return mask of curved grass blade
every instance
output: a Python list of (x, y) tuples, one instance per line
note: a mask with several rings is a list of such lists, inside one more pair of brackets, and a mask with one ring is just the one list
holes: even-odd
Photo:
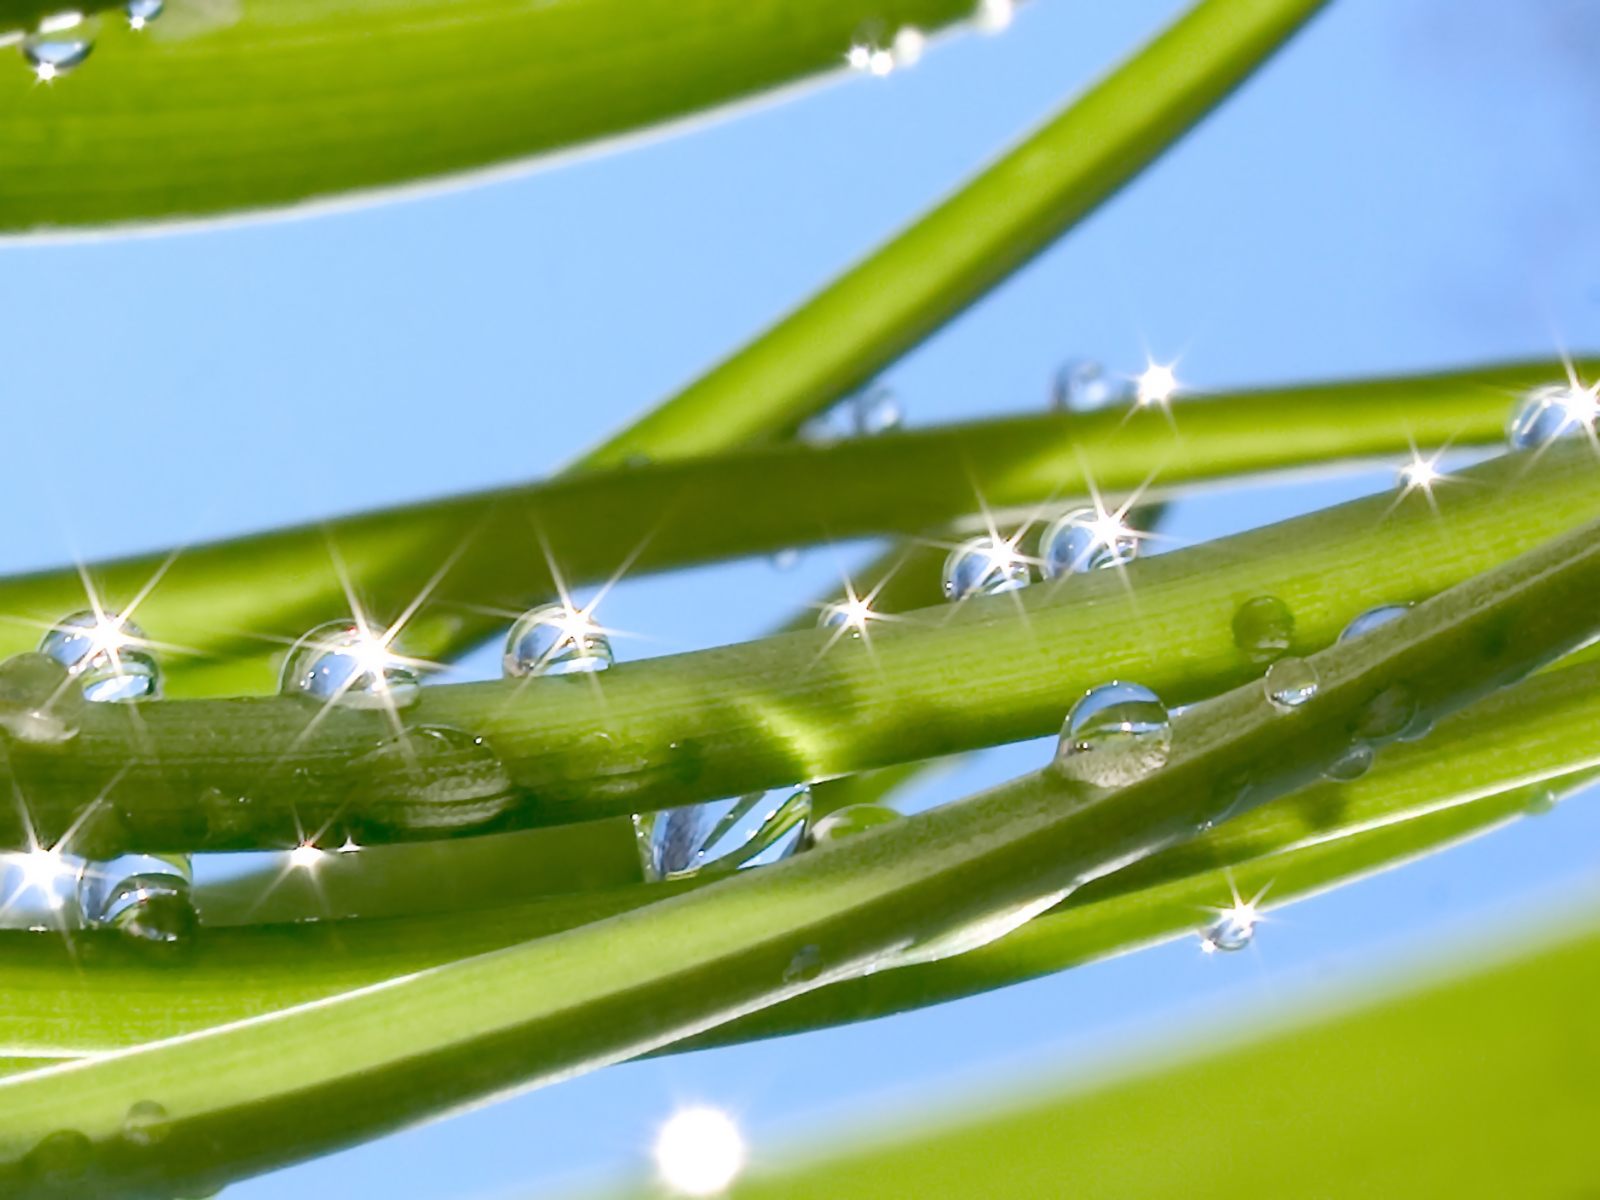
[[(1047, 769), (964, 801), (859, 835), (838, 845), (587, 926), (254, 1020), (1, 1080), (0, 1183), (21, 1194), (67, 1162), (84, 1197), (214, 1186), (513, 1087), (545, 1083), (663, 1046), (732, 1018), (932, 947), (998, 937), (1007, 923), (1103, 874), (1190, 838), (1195, 831), (1302, 785), (1365, 730), (1376, 700), (1405, 685), (1423, 714), (1442, 716), (1588, 640), (1600, 626), (1591, 599), (1600, 582), (1600, 525), (1587, 525), (1435, 597), (1380, 630), (1312, 656), (1324, 686), (1297, 711), (1280, 712), (1257, 682), (1194, 707), (1175, 721), (1172, 756), (1163, 768), (1117, 791), (1092, 788)], [(124, 1116), (135, 1102), (154, 1102), (165, 1114), (158, 1138), (124, 1136)]]

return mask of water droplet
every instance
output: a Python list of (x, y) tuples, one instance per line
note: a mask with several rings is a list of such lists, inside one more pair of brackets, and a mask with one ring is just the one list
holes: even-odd
[(99, 22), (93, 17), (77, 11), (67, 10), (42, 18), (34, 31), (21, 40), (19, 49), (40, 80), (48, 81), (69, 73), (83, 63), (93, 49)]
[(164, 0), (127, 0), (124, 7), (130, 27), (136, 30), (141, 30), (151, 22), (159, 18), (164, 10)]
[(49, 1190), (64, 1189), (82, 1182), (87, 1174), (93, 1159), (93, 1146), (87, 1135), (75, 1130), (61, 1130), (48, 1135), (33, 1147), (24, 1158), (24, 1169), (28, 1175)]
[(1324, 768), (1323, 774), (1326, 779), (1336, 782), (1351, 782), (1366, 774), (1371, 768), (1375, 760), (1375, 752), (1371, 746), (1363, 742), (1357, 742), (1341, 753)]
[(985, 536), (968, 539), (951, 552), (944, 563), (942, 582), (944, 595), (951, 601), (1014, 590), (1027, 586), (1031, 581), (1030, 568), (1009, 542)]
[(600, 671), (610, 668), (614, 660), (608, 636), (593, 620), (587, 610), (575, 610), (559, 603), (533, 609), (518, 619), (509, 632), (502, 661), (503, 672), (508, 677), (553, 676)]
[(1240, 605), (1232, 620), (1233, 643), (1255, 663), (1269, 663), (1285, 655), (1292, 645), (1295, 625), (1294, 613), (1285, 602), (1276, 596), (1266, 595), (1253, 598)]
[(1222, 952), (1235, 952), (1246, 948), (1253, 940), (1257, 916), (1252, 906), (1241, 905), (1223, 912), (1205, 928), (1201, 935), (1202, 947), (1207, 953)]
[(816, 945), (807, 945), (796, 951), (786, 969), (783, 978), (784, 983), (809, 982), (816, 979), (822, 972), (823, 962), (820, 947)]
[(801, 549), (789, 547), (773, 553), (770, 558), (773, 567), (777, 570), (785, 572), (791, 571), (798, 566), (803, 556)]
[(115, 613), (98, 614), (84, 610), (66, 617), (42, 637), (38, 651), (64, 666), (80, 685), (84, 699), (93, 702), (131, 701), (158, 698), (162, 687), (159, 667), (139, 626)]
[(187, 855), (128, 854), (111, 860), (86, 864), (79, 886), (79, 911), (89, 927), (113, 929), (142, 950), (168, 956), (185, 950), (192, 944), (199, 922), (191, 897), (192, 873)]
[(11, 656), (0, 663), (0, 726), (19, 741), (37, 744), (58, 744), (74, 738), (80, 730), (84, 708), (84, 693), (69, 670), (56, 659), (42, 653), (24, 653)]
[(1586, 433), (1594, 428), (1598, 409), (1595, 393), (1589, 389), (1579, 388), (1567, 383), (1541, 385), (1528, 391), (1515, 403), (1508, 419), (1506, 430), (1507, 440), (1512, 449), (1519, 450), (1541, 447), (1558, 438)]
[(1268, 699), (1277, 708), (1288, 711), (1296, 708), (1315, 696), (1320, 684), (1314, 667), (1304, 660), (1296, 658), (1281, 658), (1267, 669), (1263, 682)]
[(925, 49), (926, 39), (921, 30), (913, 26), (907, 25), (898, 29), (891, 46), (891, 52), (896, 67), (904, 69), (915, 66), (920, 60)]
[(461, 730), (442, 726), (425, 726), (407, 730), (350, 765), (356, 782), (347, 805), (352, 819), (402, 831), (459, 829), (482, 824), (505, 812), (515, 798), (512, 782), (502, 762), (484, 738)]
[(1125, 786), (1143, 778), (1166, 764), (1173, 736), (1167, 710), (1155, 693), (1139, 684), (1113, 681), (1090, 690), (1075, 703), (1065, 723), (1054, 761), (1059, 769), (1069, 777), (1102, 787)]
[(170, 1129), (167, 1110), (160, 1104), (151, 1100), (142, 1100), (131, 1105), (124, 1117), (121, 1135), (128, 1141), (140, 1147), (149, 1147), (157, 1144), (164, 1139)]
[(1046, 578), (1054, 579), (1091, 570), (1123, 566), (1137, 556), (1138, 536), (1117, 514), (1102, 513), (1086, 508), (1072, 511), (1058, 518), (1047, 527), (1040, 539), (1041, 571)]
[(1411, 728), (1418, 715), (1419, 705), (1416, 695), (1404, 683), (1397, 683), (1385, 689), (1364, 705), (1357, 715), (1353, 731), (1357, 737), (1365, 739), (1383, 739), (1399, 737)]
[(1057, 411), (1086, 412), (1105, 408), (1131, 401), (1134, 393), (1130, 381), (1111, 376), (1097, 360), (1079, 358), (1067, 361), (1058, 369), (1052, 384), (1051, 407)]
[(980, 32), (992, 34), (1001, 32), (1010, 26), (1013, 16), (1013, 0), (978, 0), (974, 10), (973, 21), (975, 26)]
[(1405, 615), (1412, 606), (1407, 603), (1376, 606), (1360, 614), (1351, 621), (1340, 634), (1337, 640), (1343, 642), (1363, 635)]
[[(848, 396), (830, 408), (807, 420), (798, 431), (799, 440), (813, 444), (824, 445), (853, 437), (870, 437), (900, 429), (904, 422), (904, 409), (893, 390), (883, 384), (873, 384)], [(875, 50), (866, 52), (873, 61), (893, 64), (888, 51)], [(876, 69), (869, 65), (860, 69)]]
[(872, 804), (857, 804), (838, 809), (824, 816), (815, 823), (809, 831), (807, 841), (814, 846), (829, 844), (872, 828), (900, 820), (902, 815), (890, 807)]
[(398, 655), (381, 635), (365, 628), (353, 619), (347, 618), (318, 625), (300, 638), (286, 658), (280, 682), (280, 693), (350, 708), (405, 707), (419, 699), (420, 681), (416, 665)]
[(1559, 802), (1559, 798), (1554, 789), (1547, 787), (1538, 787), (1530, 794), (1524, 806), (1524, 811), (1530, 815), (1543, 815), (1553, 810)]
[(810, 812), (811, 794), (808, 787), (779, 789), (635, 816), (635, 825), (646, 878), (655, 881), (707, 874), (720, 874), (747, 867), (765, 865), (790, 855), (800, 846)]

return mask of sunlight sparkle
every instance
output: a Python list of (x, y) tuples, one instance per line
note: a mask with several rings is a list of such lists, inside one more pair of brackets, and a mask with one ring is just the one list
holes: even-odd
[(672, 1116), (662, 1128), (655, 1145), (655, 1158), (663, 1183), (678, 1193), (693, 1196), (708, 1196), (723, 1192), (746, 1165), (746, 1147), (736, 1124), (726, 1113), (710, 1107), (694, 1107), (681, 1110)]

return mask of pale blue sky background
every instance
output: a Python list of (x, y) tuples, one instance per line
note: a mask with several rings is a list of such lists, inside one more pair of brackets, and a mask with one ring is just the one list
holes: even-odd
[[(1170, 0), (1036, 0), (1004, 35), (941, 41), (915, 69), (886, 79), (845, 78), (802, 97), (649, 145), (484, 187), (337, 215), (128, 240), (0, 247), (0, 314), (6, 331), (9, 453), (0, 499), (9, 515), (0, 569), (15, 570), (151, 547), (533, 477), (557, 467), (752, 334), (996, 152), (1178, 9)], [(1593, 146), (1600, 119), (1600, 7), (1590, 0), (1336, 0), (1290, 49), (1151, 172), (1012, 283), (888, 374), (916, 423), (1041, 406), (1056, 363), (1086, 353), (1123, 372), (1181, 353), (1180, 378), (1200, 389), (1437, 367), (1595, 347), (1600, 324), (1600, 225)], [(238, 1198), (538, 1196), (597, 1172), (640, 1168), (655, 1125), (683, 1100), (730, 1106), (763, 1150), (805, 1123), (908, 1086), (929, 1095), (970, 1069), (1041, 1058), (1149, 1028), (1201, 1044), (1241, 1005), (1268, 1013), (1299, 985), (1351, 977), (1396, 948), (1428, 944), (1551, 883), (1593, 875), (1600, 816), (1582, 801), (1478, 843), (1287, 911), (1247, 954), (1209, 959), (1190, 942), (870, 1026), (614, 1069), (233, 1188)], [(813, 594), (837, 569), (825, 550), (784, 574), (762, 562), (622, 585), (602, 617), (647, 639), (619, 646), (629, 657), (754, 636)], [(1384, 475), (1191, 502), (1174, 513), (1169, 531), (1193, 540), (1388, 484)], [(1037, 765), (1048, 750), (1033, 744), (990, 754), (923, 798), (951, 795)], [(373, 450), (351, 462), (336, 449), (367, 437)]]

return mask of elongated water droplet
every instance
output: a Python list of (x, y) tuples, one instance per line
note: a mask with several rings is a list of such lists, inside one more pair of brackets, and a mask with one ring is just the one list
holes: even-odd
[(1593, 430), (1598, 411), (1595, 391), (1563, 383), (1537, 386), (1523, 395), (1514, 405), (1508, 419), (1506, 431), (1508, 444), (1515, 450), (1537, 448), (1559, 438), (1583, 434)]
[(1110, 375), (1099, 362), (1092, 359), (1079, 358), (1067, 361), (1058, 370), (1053, 381), (1051, 395), (1051, 407), (1057, 411), (1088, 412), (1130, 402), (1134, 394), (1131, 381)]
[(123, 1118), (122, 1135), (128, 1142), (140, 1147), (149, 1147), (157, 1144), (165, 1138), (170, 1129), (167, 1110), (160, 1104), (152, 1100), (142, 1100), (132, 1104)]
[(1171, 748), (1172, 734), (1168, 711), (1153, 691), (1135, 683), (1113, 681), (1090, 690), (1075, 703), (1065, 723), (1054, 762), (1066, 776), (1102, 787), (1127, 786), (1165, 765)]
[(0, 726), (19, 741), (37, 744), (59, 744), (76, 736), (81, 727), (85, 701), (81, 687), (65, 666), (55, 659), (40, 653), (22, 653), (0, 661)]
[(553, 676), (601, 671), (609, 668), (614, 660), (609, 638), (585, 610), (572, 609), (560, 603), (534, 608), (518, 619), (509, 632), (502, 661), (503, 672), (508, 677)]
[(1333, 782), (1351, 782), (1365, 775), (1371, 768), (1375, 760), (1375, 752), (1370, 744), (1358, 741), (1333, 759), (1323, 770), (1324, 777)]
[(87, 926), (115, 930), (121, 933), (126, 941), (143, 950), (166, 958), (182, 952), (192, 944), (199, 922), (191, 896), (192, 872), (187, 855), (128, 854), (109, 861), (88, 863), (83, 872), (79, 890), (79, 909)]
[(127, 0), (124, 6), (130, 28), (137, 30), (141, 30), (160, 17), (164, 9), (164, 0)]
[(816, 945), (805, 945), (795, 952), (784, 973), (783, 979), (785, 983), (809, 982), (817, 978), (822, 973), (823, 963), (820, 947)]
[(889, 807), (872, 804), (857, 804), (838, 809), (820, 818), (809, 831), (807, 841), (814, 846), (826, 845), (879, 826), (901, 820), (901, 814)]
[(455, 830), (482, 824), (504, 813), (515, 798), (512, 782), (500, 758), (482, 736), (446, 726), (425, 726), (407, 730), (350, 765), (355, 781), (347, 808), (352, 820), (398, 830)]
[(646, 878), (655, 881), (704, 874), (721, 874), (747, 867), (765, 865), (791, 855), (801, 844), (810, 812), (811, 794), (808, 787), (775, 790), (639, 815), (634, 818)]
[(1241, 905), (1223, 912), (1205, 928), (1201, 935), (1202, 947), (1207, 953), (1224, 952), (1234, 952), (1244, 949), (1252, 942), (1257, 918), (1253, 906)]
[(98, 19), (74, 10), (66, 10), (41, 19), (35, 30), (22, 40), (19, 49), (41, 81), (49, 81), (69, 73), (84, 62), (93, 49), (98, 28)]
[(1363, 635), (1391, 622), (1406, 614), (1412, 606), (1407, 603), (1380, 605), (1362, 613), (1349, 622), (1336, 640), (1343, 642)]
[(1298, 707), (1315, 696), (1319, 683), (1315, 669), (1309, 662), (1296, 658), (1282, 658), (1272, 664), (1266, 672), (1263, 683), (1269, 701), (1280, 710), (1288, 711)]
[(992, 537), (982, 536), (968, 539), (950, 553), (944, 564), (942, 582), (944, 595), (951, 601), (961, 601), (975, 596), (993, 594), (1025, 587), (1032, 581), (1029, 566), (1009, 543)]
[(348, 618), (318, 625), (300, 638), (286, 658), (280, 682), (280, 692), (326, 705), (331, 704), (352, 708), (404, 708), (419, 699), (420, 681), (417, 665), (401, 657), (380, 634)]
[(1234, 644), (1255, 663), (1269, 663), (1285, 655), (1292, 646), (1295, 624), (1293, 612), (1285, 602), (1276, 596), (1264, 595), (1246, 601), (1237, 609), (1232, 622)]
[(38, 651), (61, 664), (79, 682), (84, 699), (93, 702), (135, 701), (160, 697), (161, 672), (142, 630), (137, 625), (115, 613), (96, 614), (85, 610), (66, 617), (42, 637)]
[(1040, 539), (1041, 572), (1046, 578), (1055, 579), (1092, 570), (1122, 566), (1132, 560), (1138, 553), (1138, 535), (1115, 513), (1100, 513), (1093, 509), (1084, 508), (1071, 511), (1058, 518), (1047, 527)]

